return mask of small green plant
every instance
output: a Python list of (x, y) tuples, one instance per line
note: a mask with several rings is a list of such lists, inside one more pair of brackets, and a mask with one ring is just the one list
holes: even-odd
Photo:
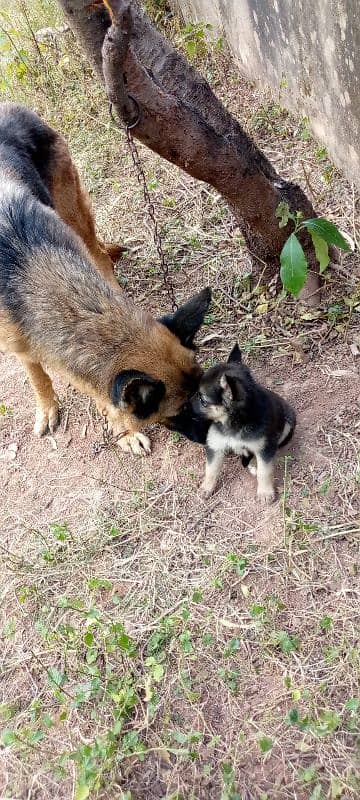
[(263, 736), (259, 738), (258, 743), (261, 753), (265, 754), (271, 750), (273, 746), (273, 740), (266, 736)]
[(328, 156), (328, 152), (326, 147), (320, 147), (316, 149), (316, 157), (319, 162), (321, 162), (326, 161), (326, 160)]
[(181, 40), (184, 46), (187, 55), (190, 60), (205, 56), (207, 52), (207, 47), (206, 32), (212, 30), (212, 25), (208, 23), (196, 22), (198, 23), (190, 23), (181, 29), (180, 34)]
[(327, 632), (331, 630), (333, 626), (333, 621), (331, 617), (327, 615), (324, 615), (320, 620), (319, 625), (322, 631)]
[(227, 555), (227, 559), (232, 566), (237, 576), (241, 578), (245, 577), (248, 571), (248, 567), (249, 563), (248, 559), (245, 557), (239, 556), (235, 554), (230, 553)]
[(299, 130), (299, 134), (302, 141), (308, 141), (310, 137), (309, 120), (307, 116), (304, 116), (301, 121), (300, 123)]
[(299, 649), (299, 637), (295, 635), (289, 635), (286, 631), (280, 630), (282, 631), (275, 631), (272, 633), (270, 642), (272, 646), (280, 649), (283, 653), (288, 654)]
[(231, 763), (225, 762), (222, 766), (222, 776), (223, 786), (220, 800), (241, 800), (240, 794), (236, 791), (235, 780), (235, 772), (233, 767)]
[(301, 211), (291, 212), (288, 203), (280, 202), (276, 210), (276, 216), (279, 220), (279, 228), (285, 227), (291, 219), (294, 224), (294, 230), (287, 239), (280, 254), (280, 275), (284, 288), (292, 294), (297, 296), (306, 283), (308, 268), (308, 262), (304, 250), (296, 234), (306, 229), (311, 237), (315, 253), (320, 269), (320, 274), (324, 273), (330, 261), (328, 246), (332, 245), (348, 252), (352, 249), (350, 244), (334, 223), (322, 217), (305, 220)]
[(240, 672), (237, 670), (232, 670), (228, 669), (220, 668), (218, 672), (219, 677), (227, 687), (232, 694), (236, 695), (238, 691), (239, 685), (238, 687), (238, 683), (240, 676)]

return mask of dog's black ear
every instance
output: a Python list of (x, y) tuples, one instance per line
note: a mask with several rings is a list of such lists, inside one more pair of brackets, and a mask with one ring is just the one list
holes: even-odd
[(230, 404), (234, 401), (239, 401), (243, 398), (244, 393), (241, 381), (233, 375), (225, 373), (221, 377), (220, 382), (223, 392), (222, 398), (225, 403)]
[(118, 407), (128, 411), (140, 419), (146, 419), (157, 411), (161, 401), (165, 394), (165, 386), (163, 382), (137, 370), (124, 370), (117, 375), (112, 383), (111, 392), (111, 399), (113, 404)]
[(227, 364), (228, 363), (235, 362), (240, 363), (242, 360), (242, 356), (241, 352), (237, 343), (236, 343), (233, 348), (228, 358)]
[(195, 336), (203, 322), (211, 300), (211, 291), (208, 286), (198, 294), (192, 297), (188, 302), (183, 305), (175, 312), (159, 319), (159, 321), (169, 329), (180, 341), (182, 345), (189, 348), (193, 348), (193, 341)]

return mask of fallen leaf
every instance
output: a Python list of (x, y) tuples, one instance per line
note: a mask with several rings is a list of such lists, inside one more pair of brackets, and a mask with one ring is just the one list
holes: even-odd
[(265, 302), (258, 305), (255, 310), (257, 314), (263, 314), (267, 313), (268, 309), (268, 304), (269, 303)]
[(88, 425), (89, 424), (85, 423), (82, 429), (80, 434), (80, 438), (82, 439), (86, 438)]
[(0, 459), (4, 461), (12, 461), (16, 458), (18, 450), (18, 445), (15, 443), (11, 443), (6, 449), (2, 451), (0, 455)]
[(220, 623), (224, 626), (231, 629), (233, 628), (237, 628), (241, 627), (236, 623), (232, 623), (231, 621), (224, 619), (219, 619)]
[(224, 336), (223, 335), (222, 333), (213, 333), (204, 337), (200, 342), (201, 345), (209, 342), (215, 339), (220, 339)]

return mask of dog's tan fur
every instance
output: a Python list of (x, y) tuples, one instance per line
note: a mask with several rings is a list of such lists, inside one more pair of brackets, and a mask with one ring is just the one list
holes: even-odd
[(116, 289), (120, 288), (114, 276), (113, 263), (117, 261), (124, 249), (121, 245), (100, 242), (96, 235), (95, 226), (89, 195), (82, 185), (76, 168), (73, 162), (66, 142), (60, 134), (56, 134), (57, 136), (53, 149), (49, 186), (55, 209), (61, 219), (74, 230), (85, 244), (92, 258), (103, 275)]

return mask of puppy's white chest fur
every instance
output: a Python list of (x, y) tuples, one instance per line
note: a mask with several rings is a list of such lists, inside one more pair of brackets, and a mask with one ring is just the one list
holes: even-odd
[(256, 454), (260, 452), (264, 446), (264, 437), (262, 437), (255, 439), (244, 437), (241, 432), (232, 434), (221, 431), (216, 425), (212, 425), (209, 430), (207, 438), (207, 446), (215, 451), (229, 452), (233, 452), (239, 455)]

